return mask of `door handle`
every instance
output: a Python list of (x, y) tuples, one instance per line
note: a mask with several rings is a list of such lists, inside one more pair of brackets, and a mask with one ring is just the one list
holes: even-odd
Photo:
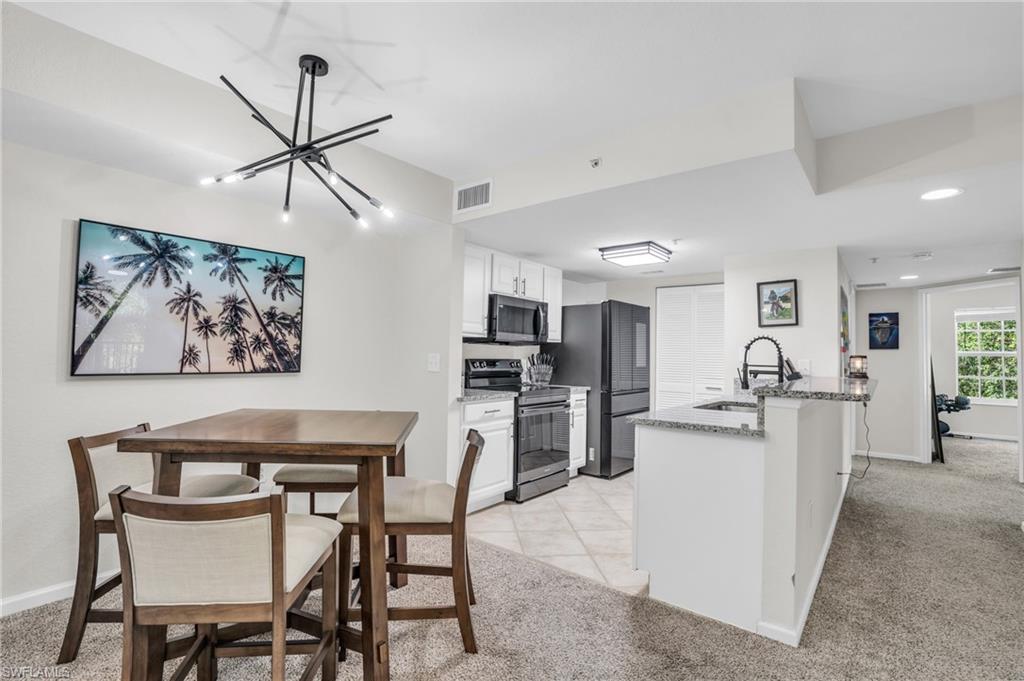
[(518, 276), (517, 276), (513, 278), (514, 286), (514, 293), (515, 295), (519, 295), (519, 283), (518, 285), (519, 280)]
[(573, 428), (575, 427), (575, 412), (570, 412), (570, 427)]

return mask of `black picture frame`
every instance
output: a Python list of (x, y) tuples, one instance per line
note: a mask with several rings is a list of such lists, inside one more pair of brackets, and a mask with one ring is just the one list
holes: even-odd
[[(303, 256), (251, 246), (245, 246), (156, 230), (121, 225), (105, 221), (82, 218), (78, 221), (75, 261), (74, 289), (71, 293), (72, 297), (71, 341), (69, 351), (69, 375), (74, 378), (139, 376), (202, 375), (229, 375), (252, 376), (297, 374), (301, 372), (303, 317), (307, 268), (306, 260)], [(204, 243), (214, 245), (218, 244), (243, 251), (242, 255), (255, 253), (284, 258), (298, 262), (297, 271), (301, 271), (297, 310), (290, 316), (294, 323), (293, 328), (294, 348), (291, 352), (291, 361), (275, 370), (258, 369), (254, 371), (246, 368), (238, 369), (183, 371), (127, 371), (81, 370), (80, 364), (76, 363), (76, 347), (79, 343), (78, 330), (79, 318), (89, 313), (80, 304), (80, 279), (83, 263), (83, 233), (85, 224), (95, 227), (122, 230), (149, 235), (158, 235), (167, 239)], [(246, 282), (251, 286), (257, 286), (256, 282)], [(195, 262), (199, 269), (203, 264)], [(189, 277), (195, 276), (189, 270)], [(265, 322), (258, 325), (265, 328)], [(264, 286), (260, 283), (257, 290)]]
[[(762, 328), (771, 328), (783, 326), (799, 326), (799, 313), (798, 282), (796, 278), (761, 282), (756, 283), (758, 326)], [(792, 291), (783, 294), (791, 298), (791, 302), (788, 306), (789, 314), (781, 314), (787, 309), (786, 302), (773, 301), (769, 303), (768, 298), (773, 290), (780, 301), (782, 297), (779, 293), (779, 289)], [(766, 317), (766, 312), (770, 312), (775, 304), (779, 305), (781, 309), (779, 313), (774, 313), (774, 318)], [(769, 305), (769, 310), (766, 311), (765, 307)]]

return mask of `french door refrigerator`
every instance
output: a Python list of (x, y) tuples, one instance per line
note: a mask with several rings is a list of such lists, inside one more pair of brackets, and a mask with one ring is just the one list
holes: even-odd
[(606, 301), (601, 303), (563, 307), (562, 343), (543, 344), (542, 351), (555, 357), (555, 367), (552, 383), (564, 385), (587, 386), (591, 388), (587, 404), (587, 462), (578, 472), (594, 476), (611, 477), (632, 470), (634, 458), (634, 426), (627, 421), (627, 416), (649, 410), (650, 369), (649, 364), (650, 340), (650, 308), (617, 301)]

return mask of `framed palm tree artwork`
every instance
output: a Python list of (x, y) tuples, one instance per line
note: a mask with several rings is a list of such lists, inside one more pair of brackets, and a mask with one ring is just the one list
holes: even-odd
[(263, 373), (294, 373), (300, 371), (305, 263), (304, 257), (81, 219), (79, 226), (73, 332), (70, 367), (72, 376), (117, 375)]

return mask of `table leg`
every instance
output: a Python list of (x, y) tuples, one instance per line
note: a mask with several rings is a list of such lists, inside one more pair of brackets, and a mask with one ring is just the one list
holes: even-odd
[[(388, 554), (398, 563), (408, 563), (407, 540), (406, 536), (388, 536)], [(405, 476), (406, 472), (405, 459), (405, 449), (404, 444), (396, 456), (387, 458), (387, 475), (392, 476)], [(408, 585), (408, 575), (395, 573), (390, 575), (390, 585), (395, 588), (400, 588)]]
[(168, 496), (179, 496), (180, 492), (181, 471), (182, 467), (181, 462), (175, 462), (171, 460), (171, 455), (167, 453), (161, 453), (158, 458), (154, 478), (153, 493)]
[(362, 592), (362, 641), (363, 677), (365, 681), (385, 681), (390, 678), (386, 584), (384, 518), (384, 466), (380, 456), (365, 457), (363, 464), (359, 466), (358, 481), (358, 500), (360, 568), (360, 576)]
[(244, 463), (243, 466), (243, 474), (255, 478), (256, 480), (260, 480), (261, 472), (261, 463)]

